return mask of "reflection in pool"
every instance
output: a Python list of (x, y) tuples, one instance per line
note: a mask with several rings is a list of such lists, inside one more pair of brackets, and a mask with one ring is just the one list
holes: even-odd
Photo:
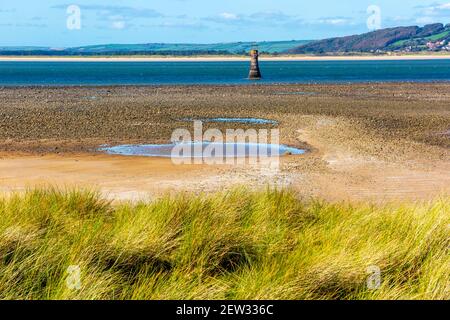
[(136, 145), (122, 145), (100, 148), (99, 150), (113, 155), (136, 156), (161, 157), (195, 158), (222, 157), (270, 157), (288, 155), (300, 155), (305, 153), (305, 150), (300, 149), (284, 145), (270, 144), (242, 143), (201, 142), (184, 142), (175, 144), (158, 144)]
[(316, 93), (314, 92), (308, 92), (296, 91), (288, 92), (290, 91), (286, 91), (282, 92), (275, 92), (276, 95), (316, 95)]
[(230, 118), (221, 117), (217, 118), (204, 118), (196, 119), (186, 118), (181, 120), (184, 121), (200, 121), (204, 122), (223, 123), (231, 123), (252, 124), (269, 124), (274, 125), (278, 124), (278, 122), (274, 120), (258, 118)]

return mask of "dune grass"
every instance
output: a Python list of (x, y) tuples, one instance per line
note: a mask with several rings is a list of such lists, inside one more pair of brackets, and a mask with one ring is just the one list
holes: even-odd
[[(206, 196), (168, 196), (154, 202), (112, 205), (95, 192), (83, 191), (60, 191), (52, 189), (37, 189), (0, 200), (0, 299), (450, 299), (449, 284), (450, 264), (449, 251), (450, 198), (443, 197), (428, 203), (382, 205), (338, 204), (299, 200), (293, 192), (270, 190), (255, 193), (242, 189)], [(80, 288), (69, 286), (70, 266), (77, 266), (81, 272)], [(381, 272), (379, 288), (368, 287), (372, 268), (379, 268)]]

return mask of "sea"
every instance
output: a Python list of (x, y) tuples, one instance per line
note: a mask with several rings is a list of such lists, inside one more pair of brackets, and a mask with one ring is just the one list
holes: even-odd
[(258, 83), (279, 84), (382, 82), (419, 82), (450, 81), (450, 59), (437, 59), (433, 60), (361, 61), (354, 60), (350, 61), (261, 61), (260, 66), (263, 77), (260, 81), (248, 80), (249, 62), (242, 61), (172, 62), (93, 62), (17, 61), (0, 61), (0, 86), (83, 86), (118, 85), (197, 85), (202, 84), (225, 85), (246, 85)]

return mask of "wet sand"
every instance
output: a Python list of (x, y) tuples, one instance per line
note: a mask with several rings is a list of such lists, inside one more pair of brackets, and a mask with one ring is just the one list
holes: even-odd
[[(287, 85), (128, 87), (16, 88), (0, 88), (0, 191), (7, 193), (39, 185), (50, 185), (97, 188), (113, 200), (150, 198), (172, 191), (214, 192), (239, 185), (255, 188), (265, 188), (268, 184), (293, 187), (304, 197), (315, 196), (331, 200), (358, 200), (385, 201), (399, 199), (430, 199), (442, 194), (450, 193), (450, 83), (426, 84)], [(208, 117), (255, 117), (276, 120), (280, 125), (256, 125), (207, 123), (204, 128), (278, 128), (281, 132), (281, 143), (309, 149), (306, 155), (284, 157), (278, 172), (256, 165), (237, 166), (173, 165), (169, 159), (113, 156), (101, 154), (96, 151), (101, 144), (146, 143), (167, 143), (175, 128), (192, 128), (192, 124), (180, 119)]]

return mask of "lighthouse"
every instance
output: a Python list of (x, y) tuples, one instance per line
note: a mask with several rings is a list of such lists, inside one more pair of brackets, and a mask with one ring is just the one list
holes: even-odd
[(258, 59), (259, 55), (258, 51), (259, 50), (253, 49), (250, 51), (251, 61), (249, 76), (249, 79), (252, 80), (257, 80), (261, 79), (261, 72), (260, 72)]

